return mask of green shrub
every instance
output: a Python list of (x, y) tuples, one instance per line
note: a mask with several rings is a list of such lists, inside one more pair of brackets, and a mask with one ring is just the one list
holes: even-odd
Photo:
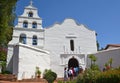
[(120, 69), (116, 69), (110, 70), (103, 72), (95, 71), (94, 69), (94, 71), (90, 69), (88, 69), (88, 70), (84, 72), (84, 73), (79, 75), (76, 81), (76, 83), (120, 83)]
[(97, 76), (96, 83), (119, 83), (120, 81), (120, 70), (118, 69), (113, 69), (115, 70), (111, 70), (103, 72), (102, 72)]
[(79, 75), (76, 80), (76, 83), (83, 83), (84, 82), (83, 75), (84, 74), (79, 74)]
[(58, 83), (63, 83), (63, 81), (59, 80), (58, 79)]
[(70, 80), (68, 81), (59, 81), (56, 83), (77, 83), (76, 80)]
[(88, 69), (83, 72), (85, 73), (80, 73), (77, 78), (77, 79), (65, 82), (61, 81), (57, 82), (60, 83), (120, 83), (120, 67), (115, 69), (111, 69), (109, 70), (104, 72), (100, 72), (99, 70)]
[(44, 73), (44, 80), (45, 78), (48, 82), (49, 83), (53, 83), (56, 78), (57, 78), (57, 74), (54, 72), (50, 70), (46, 70)]
[(96, 70), (88, 69), (83, 72), (85, 73), (79, 74), (79, 76), (77, 78), (76, 83), (95, 83), (96, 77), (100, 72), (101, 71)]
[(13, 74), (9, 71), (2, 71), (2, 74)]

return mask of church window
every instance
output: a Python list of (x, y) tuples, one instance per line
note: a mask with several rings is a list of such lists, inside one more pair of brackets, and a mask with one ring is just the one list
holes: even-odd
[(71, 51), (74, 51), (74, 40), (70, 40), (70, 47)]
[(19, 39), (19, 43), (20, 41), (21, 43), (26, 44), (26, 35), (25, 34), (21, 34)]
[(23, 22), (23, 27), (26, 28), (28, 27), (28, 22), (26, 21)]
[(35, 22), (32, 23), (32, 28), (37, 28), (37, 23)]
[(37, 36), (34, 35), (32, 41), (32, 45), (37, 45)]
[(28, 17), (33, 17), (33, 13), (31, 12), (29, 12), (28, 15)]

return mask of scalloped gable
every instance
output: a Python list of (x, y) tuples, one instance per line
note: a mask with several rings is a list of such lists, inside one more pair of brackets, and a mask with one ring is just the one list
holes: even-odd
[(38, 9), (30, 3), (28, 6), (24, 7), (24, 13), (23, 11), (22, 15), (18, 16), (19, 18), (21, 17), (24, 18), (22, 17), (26, 18), (26, 21), (28, 17), (28, 13), (31, 12), (34, 14), (33, 17), (34, 18), (39, 20), (40, 18), (40, 20), (43, 19), (39, 17), (38, 13)]
[(75, 20), (71, 18), (67, 18), (61, 23), (57, 22), (55, 23), (51, 26), (44, 28), (47, 29), (55, 27), (62, 25), (65, 25), (63, 24), (68, 25), (74, 24), (72, 25), (74, 25), (83, 27), (88, 30), (91, 31), (95, 31), (93, 30), (92, 30), (87, 27), (85, 27), (87, 26), (79, 23)]

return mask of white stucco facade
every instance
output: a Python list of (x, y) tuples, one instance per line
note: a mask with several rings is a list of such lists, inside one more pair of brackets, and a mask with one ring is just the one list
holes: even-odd
[(57, 23), (52, 26), (43, 28), (42, 25), (42, 19), (39, 17), (37, 9), (30, 3), (27, 7), (26, 6), (22, 15), (18, 17), (18, 24), (13, 28), (13, 32), (12, 39), (9, 43), (8, 45), (7, 64), (7, 70), (11, 72), (16, 75), (18, 80), (27, 79), (35, 77), (35, 67), (39, 67), (42, 73), (42, 76), (45, 69), (50, 69), (56, 73), (57, 73), (57, 77), (59, 78), (63, 77), (63, 73), (64, 67), (68, 67), (69, 68), (71, 67), (82, 66), (84, 70), (85, 68), (90, 66), (90, 63), (88, 58), (88, 54), (93, 54), (98, 57), (98, 61), (96, 63), (100, 66), (98, 67), (103, 68), (103, 64), (106, 63), (104, 62), (110, 58), (116, 59), (113, 63), (113, 67), (120, 65), (118, 62), (119, 56), (120, 49), (111, 49), (99, 52), (97, 52), (96, 36), (96, 32), (93, 30), (88, 29), (87, 27), (82, 24), (77, 23), (76, 21), (70, 18), (66, 19), (61, 23)]
[(44, 70), (46, 69), (50, 69), (50, 60), (49, 56), (50, 58), (49, 52), (42, 49), (37, 48), (29, 46), (30, 45), (26, 45), (20, 43), (16, 44), (16, 45), (14, 49), (15, 54), (14, 52), (13, 63), (13, 74), (17, 74), (18, 79), (34, 78), (35, 76), (36, 67), (39, 67), (42, 73), (41, 75), (43, 75)]
[[(65, 19), (63, 23), (59, 24), (60, 23), (55, 24), (52, 26), (45, 29), (45, 44), (44, 49), (45, 49), (49, 50), (51, 54), (50, 53), (51, 65), (51, 69), (56, 72), (57, 72), (58, 76), (61, 77), (63, 76), (63, 70), (65, 66), (68, 67), (68, 63), (69, 61), (72, 57), (76, 58), (79, 63), (79, 66), (82, 66), (84, 69), (86, 66), (86, 62), (85, 58), (87, 53), (90, 53), (97, 52), (96, 39), (96, 35), (95, 31), (93, 31), (84, 26), (84, 25), (76, 23), (75, 20), (71, 19)], [(72, 50), (71, 49), (71, 39), (74, 43), (74, 51)]]

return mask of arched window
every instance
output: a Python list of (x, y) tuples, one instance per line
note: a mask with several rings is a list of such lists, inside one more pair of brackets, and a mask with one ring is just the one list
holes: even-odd
[(33, 17), (33, 13), (31, 12), (29, 12), (28, 15), (28, 17)]
[(37, 45), (37, 36), (34, 35), (32, 39), (32, 45)]
[(74, 40), (70, 40), (70, 47), (71, 51), (74, 51)]
[(26, 34), (21, 34), (19, 39), (19, 43), (20, 42), (24, 44), (26, 44)]
[(35, 22), (32, 23), (32, 28), (37, 28), (37, 23)]
[(28, 27), (28, 22), (26, 21), (23, 22), (23, 27), (26, 28)]

